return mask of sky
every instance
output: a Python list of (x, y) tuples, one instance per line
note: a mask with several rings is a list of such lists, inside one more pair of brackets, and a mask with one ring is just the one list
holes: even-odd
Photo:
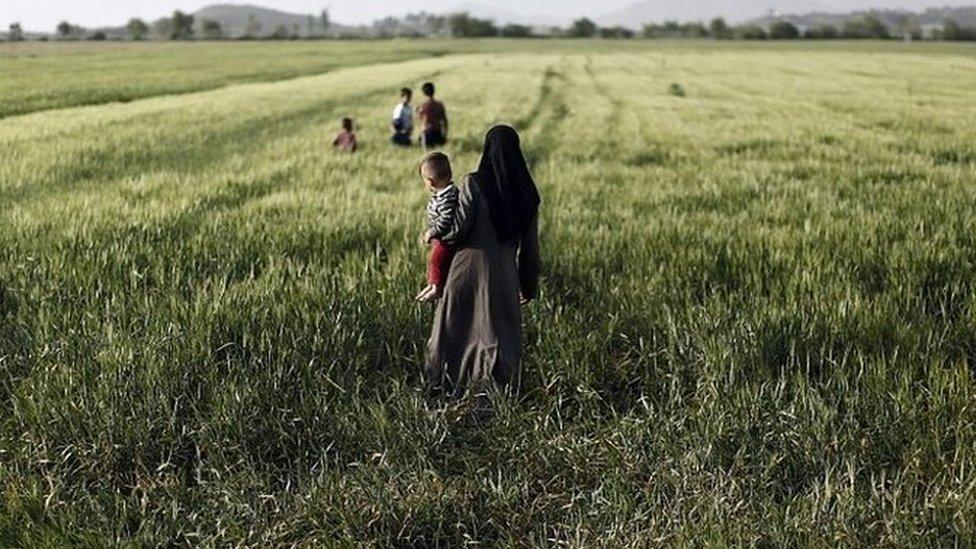
[[(123, 25), (131, 16), (151, 20), (166, 15), (177, 9), (190, 12), (213, 3), (243, 3), (247, 1), (270, 8), (299, 13), (317, 13), (328, 6), (334, 21), (348, 24), (367, 23), (381, 17), (419, 11), (446, 12), (464, 4), (464, 0), (317, 0), (0, 0), (0, 28), (5, 29), (11, 22), (20, 22), (26, 31), (53, 31), (58, 22), (64, 20), (87, 27)], [(556, 17), (598, 16), (631, 5), (637, 0), (480, 0), (475, 2), (502, 10), (514, 11), (523, 14), (550, 14)], [(949, 4), (969, 4), (973, 2), (958, 0), (870, 0), (873, 6), (915, 8)], [(762, 7), (773, 6), (779, 0), (746, 0)], [(845, 0), (824, 0), (819, 4), (845, 6)], [(693, 3), (697, 0), (670, 0)]]

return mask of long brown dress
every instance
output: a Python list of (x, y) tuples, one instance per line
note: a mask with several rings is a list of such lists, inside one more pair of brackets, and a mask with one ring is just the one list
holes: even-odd
[(537, 219), (533, 218), (519, 237), (506, 243), (499, 242), (479, 180), (468, 175), (461, 191), (455, 227), (445, 240), (458, 244), (459, 248), (453, 261), (443, 295), (437, 307), (426, 359), (426, 373), (431, 390), (460, 398), (467, 390), (481, 388), (491, 379), (502, 386), (518, 389), (522, 346), (519, 293), (530, 299), (536, 296), (539, 271), (539, 256)]

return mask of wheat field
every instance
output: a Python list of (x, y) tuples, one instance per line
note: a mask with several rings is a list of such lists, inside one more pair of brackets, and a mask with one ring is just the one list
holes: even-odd
[[(375, 545), (379, 546), (962, 545), (976, 544), (976, 108), (976, 48), (889, 44), (806, 46), (494, 41), (345, 44), (224, 44), (226, 58), (277, 57), (294, 72), (242, 73), (218, 61), (174, 72), (175, 81), (108, 103), (138, 72), (139, 56), (110, 49), (0, 57), (5, 66), (44, 74), (44, 63), (98, 64), (126, 54), (125, 70), (62, 84), (53, 74), (3, 89), (0, 129), (0, 536), (4, 545)], [(518, 127), (541, 192), (542, 297), (525, 310), (525, 383), (519, 398), (496, 399), (492, 418), (473, 419), (465, 402), (428, 407), (418, 379), (433, 309), (411, 301), (424, 282), (424, 250), (418, 244), (426, 195), (415, 171), (422, 152), (388, 147), (387, 120), (400, 87), (435, 80), (452, 119), (449, 152), (459, 174), (475, 168), (484, 131), (495, 122)], [(356, 118), (362, 152), (343, 156), (329, 150), (340, 117)], [(332, 61), (300, 60), (316, 47)]]

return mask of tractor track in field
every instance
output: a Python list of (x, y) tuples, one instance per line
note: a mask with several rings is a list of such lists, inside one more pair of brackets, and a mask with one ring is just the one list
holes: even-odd
[(543, 78), (540, 84), (538, 98), (526, 115), (514, 121), (513, 124), (518, 131), (522, 132), (532, 127), (542, 114), (548, 102), (554, 93), (553, 88), (553, 81), (559, 74), (551, 64), (545, 69)]
[(537, 126), (539, 127), (538, 134), (529, 142), (525, 146), (526, 159), (532, 169), (543, 163), (551, 157), (555, 147), (554, 140), (559, 129), (569, 114), (569, 109), (562, 94), (559, 90), (559, 83), (567, 81), (565, 73), (550, 65), (546, 69), (539, 87), (538, 98), (526, 115), (514, 122), (514, 127), (521, 133), (525, 133)]
[(593, 67), (592, 57), (587, 56), (584, 63), (584, 71), (591, 83), (597, 95), (610, 105), (610, 113), (605, 122), (608, 131), (604, 132), (603, 136), (597, 146), (599, 154), (609, 157), (612, 156), (619, 146), (618, 131), (623, 119), (623, 113), (626, 107), (623, 101), (612, 94), (606, 85), (600, 81)]
[(598, 95), (607, 101), (611, 106), (611, 114), (608, 118), (608, 123), (611, 128), (618, 126), (622, 119), (622, 115), (625, 105), (623, 101), (612, 94), (604, 83), (599, 80), (593, 67), (592, 57), (587, 56), (584, 65), (584, 70), (591, 82)]

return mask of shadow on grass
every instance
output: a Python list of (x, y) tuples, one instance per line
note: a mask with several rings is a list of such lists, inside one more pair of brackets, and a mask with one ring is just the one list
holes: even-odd
[(27, 314), (28, 308), (24, 306), (23, 299), (12, 285), (0, 279), (0, 372), (0, 405), (5, 406), (11, 394), (18, 379), (28, 374), (30, 367), (29, 358), (32, 346), (31, 329)]

